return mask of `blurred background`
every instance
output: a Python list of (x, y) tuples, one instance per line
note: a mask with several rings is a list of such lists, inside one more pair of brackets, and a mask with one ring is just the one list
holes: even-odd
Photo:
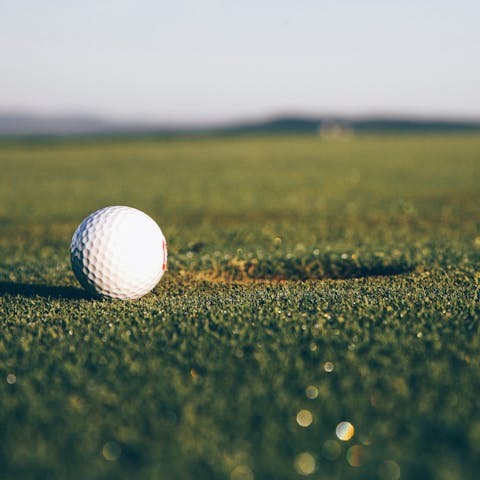
[(2, 2), (0, 19), (2, 71), (0, 78), (0, 134), (87, 133), (242, 126), (256, 127), (277, 118), (314, 120), (312, 124), (281, 125), (285, 129), (317, 128), (319, 120), (338, 119), (357, 122), (363, 118), (469, 122), (478, 127), (480, 119), (480, 28), (480, 4), (474, 0), (434, 0), (391, 2), (376, 0), (353, 0), (247, 1), (219, 0), (166, 2), (146, 0), (110, 0), (77, 2), (20, 0), (15, 2)]

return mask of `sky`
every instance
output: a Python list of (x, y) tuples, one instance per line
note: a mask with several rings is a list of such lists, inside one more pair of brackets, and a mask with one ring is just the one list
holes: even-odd
[(282, 114), (396, 114), (480, 118), (480, 0), (199, 0), (14, 0), (0, 0), (0, 112), (18, 111), (57, 115), (74, 113), (98, 115), (113, 119), (181, 123), (219, 122)]

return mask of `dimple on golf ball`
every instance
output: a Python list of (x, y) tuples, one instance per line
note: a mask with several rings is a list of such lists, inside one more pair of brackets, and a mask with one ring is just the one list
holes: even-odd
[(165, 238), (160, 228), (154, 220), (142, 211), (126, 206), (109, 206), (96, 211), (84, 219), (74, 233), (70, 247), (72, 268), (76, 277), (83, 287), (92, 294), (119, 299), (138, 299), (152, 290), (160, 280), (166, 269), (167, 259), (167, 248)]

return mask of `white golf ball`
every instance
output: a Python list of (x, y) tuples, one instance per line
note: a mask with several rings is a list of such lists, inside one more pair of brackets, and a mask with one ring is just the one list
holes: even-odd
[(136, 299), (151, 291), (160, 280), (166, 268), (167, 260), (167, 249), (165, 237), (156, 222), (140, 210), (124, 206), (109, 206), (96, 211), (85, 218), (74, 233), (70, 247), (72, 268), (77, 279), (85, 289), (94, 294), (119, 299)]

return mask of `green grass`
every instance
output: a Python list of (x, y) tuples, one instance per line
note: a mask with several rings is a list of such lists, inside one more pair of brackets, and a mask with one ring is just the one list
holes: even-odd
[[(334, 479), (405, 479), (474, 479), (480, 469), (480, 305), (480, 136), (357, 137), (346, 141), (326, 141), (314, 137), (193, 139), (0, 145), (0, 477), (8, 479), (229, 479), (233, 480)], [(135, 206), (157, 219), (169, 241), (169, 270), (153, 293), (133, 303), (86, 298), (70, 271), (68, 246), (74, 229), (89, 212), (113, 204)], [(354, 437), (344, 443), (335, 436), (336, 425), (347, 420), (355, 427)], [(295, 418), (302, 409), (313, 415), (312, 425), (301, 427)]]

